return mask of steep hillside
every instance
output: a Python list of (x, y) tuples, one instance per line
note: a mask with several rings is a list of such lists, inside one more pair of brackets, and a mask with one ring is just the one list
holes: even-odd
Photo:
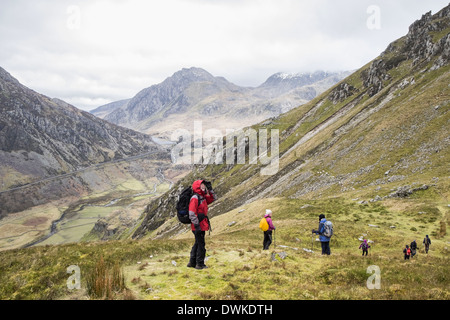
[(142, 132), (170, 138), (171, 133), (179, 128), (193, 127), (193, 120), (202, 120), (205, 129), (215, 128), (220, 130), (241, 128), (280, 114), (310, 100), (343, 78), (348, 72), (337, 73), (317, 72), (310, 74), (301, 74), (291, 75), (279, 73), (272, 76), (264, 83), (256, 88), (240, 87), (231, 83), (222, 77), (215, 77), (203, 69), (194, 67), (180, 70), (161, 83), (142, 90), (132, 99), (117, 102), (100, 107), (90, 112), (95, 115), (117, 124), (131, 128), (136, 128)]
[[(8, 212), (14, 212), (23, 208), (23, 203), (41, 202), (31, 194), (19, 201), (20, 197), (11, 197), (8, 191), (46, 179), (50, 179), (57, 176), (79, 171), (94, 165), (150, 153), (160, 152), (160, 158), (169, 160), (167, 151), (154, 143), (149, 136), (111, 124), (88, 113), (79, 110), (58, 99), (51, 99), (32, 90), (22, 85), (6, 71), (0, 67), (0, 198), (1, 202), (0, 211), (0, 217)], [(63, 189), (70, 189), (70, 185), (51, 186), (58, 192), (52, 191), (49, 196), (60, 197)]]
[[(178, 194), (183, 187), (200, 177), (212, 180), (219, 198), (211, 210), (212, 215), (220, 215), (240, 206), (274, 197), (285, 199), (313, 199), (335, 197), (358, 199), (361, 203), (411, 197), (423, 197), (430, 200), (435, 207), (447, 205), (449, 185), (448, 172), (450, 136), (449, 132), (450, 74), (449, 70), (450, 44), (450, 6), (433, 15), (428, 13), (411, 25), (408, 34), (394, 42), (377, 58), (317, 98), (274, 119), (252, 127), (256, 129), (278, 129), (280, 133), (279, 170), (272, 176), (260, 175), (261, 165), (237, 164), (204, 165), (200, 166), (164, 196), (149, 204), (143, 222), (133, 235), (137, 238), (146, 236), (162, 237), (183, 232), (183, 228), (174, 221), (174, 205)], [(448, 208), (445, 207), (441, 223), (448, 223)]]

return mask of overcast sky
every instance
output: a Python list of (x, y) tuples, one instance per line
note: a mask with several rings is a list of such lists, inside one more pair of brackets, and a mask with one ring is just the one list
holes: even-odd
[(81, 109), (88, 110), (113, 101), (132, 97), (142, 89), (161, 82), (183, 67), (201, 67), (216, 76), (222, 76), (240, 86), (258, 86), (276, 72), (296, 73), (300, 72), (353, 70), (361, 67), (376, 57), (393, 41), (407, 33), (409, 25), (429, 11), (435, 13), (448, 4), (448, 0), (276, 0), (92, 0), (79, 1), (43, 0), (0, 0), (0, 65), (26, 86), (45, 95), (62, 99)]

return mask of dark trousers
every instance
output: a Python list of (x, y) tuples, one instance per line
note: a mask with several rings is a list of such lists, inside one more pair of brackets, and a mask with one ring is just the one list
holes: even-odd
[(367, 249), (363, 249), (362, 252), (362, 256), (366, 255), (367, 257), (368, 251)]
[(322, 251), (322, 255), (327, 254), (325, 255), (329, 255), (331, 254), (330, 250), (329, 241), (325, 242), (321, 242)]
[(271, 245), (272, 241), (272, 231), (270, 230), (264, 232), (263, 249), (264, 250), (268, 250), (270, 245)]
[(195, 267), (196, 266), (204, 266), (204, 262), (206, 253), (205, 242), (205, 233), (206, 232), (203, 231), (199, 232), (193, 232), (195, 237), (195, 242), (191, 250), (190, 257), (190, 264)]

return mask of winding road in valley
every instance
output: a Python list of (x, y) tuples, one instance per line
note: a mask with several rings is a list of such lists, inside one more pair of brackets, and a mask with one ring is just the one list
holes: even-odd
[[(27, 184), (12, 188), (0, 192), (2, 194), (31, 187), (42, 183), (49, 182), (57, 180), (75, 175), (88, 170), (104, 168), (104, 167), (122, 162), (129, 162), (144, 158), (156, 154), (161, 153), (165, 153), (164, 151), (154, 151), (139, 155), (126, 158), (113, 160), (108, 162), (104, 162), (80, 169), (59, 175), (46, 178), (36, 181)], [(171, 155), (168, 151), (167, 154)]]

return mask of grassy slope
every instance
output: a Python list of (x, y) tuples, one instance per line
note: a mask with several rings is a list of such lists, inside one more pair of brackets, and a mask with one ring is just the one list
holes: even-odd
[[(246, 205), (212, 219), (214, 231), (206, 238), (209, 269), (198, 271), (186, 267), (193, 238), (189, 231), (178, 235), (179, 239), (163, 240), (135, 240), (72, 244), (57, 246), (41, 246), (25, 249), (0, 252), (0, 299), (88, 299), (86, 280), (96, 261), (103, 256), (108, 263), (119, 262), (123, 267), (128, 293), (118, 293), (116, 298), (153, 299), (449, 299), (448, 252), (448, 238), (441, 229), (440, 220), (449, 218), (448, 208), (441, 206), (436, 211), (434, 206), (426, 207), (423, 194), (414, 198), (390, 200), (384, 204), (377, 202), (362, 205), (355, 201), (340, 198), (317, 200), (311, 200), (272, 198)], [(305, 252), (302, 248), (311, 249), (311, 229), (317, 228), (317, 215), (324, 212), (334, 223), (336, 234), (331, 243), (332, 256), (320, 256), (320, 243), (314, 242), (314, 253)], [(274, 210), (274, 223), (277, 228), (275, 236), (276, 248), (273, 244), (270, 251), (262, 251), (262, 233), (258, 228), (258, 222), (265, 207)], [(69, 276), (66, 272), (67, 267), (74, 264), (79, 265), (81, 269), (82, 290), (70, 290), (65, 287)], [(370, 265), (377, 265), (381, 271), (381, 290), (369, 290), (366, 285), (369, 276), (366, 272)], [(402, 247), (414, 239), (418, 241), (420, 251), (412, 261), (403, 261)], [(358, 238), (363, 234), (374, 242), (367, 258), (360, 255)], [(430, 234), (432, 241), (431, 250), (427, 256), (423, 251), (422, 240), (425, 234)], [(272, 253), (287, 252), (287, 257), (282, 260), (278, 254), (273, 262)], [(368, 224), (378, 225), (378, 228), (369, 227)]]

